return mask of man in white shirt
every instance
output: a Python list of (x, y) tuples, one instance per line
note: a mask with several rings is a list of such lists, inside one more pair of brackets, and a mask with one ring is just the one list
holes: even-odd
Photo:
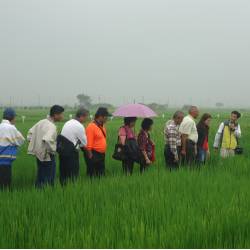
[(198, 133), (195, 121), (195, 119), (197, 119), (199, 115), (199, 111), (197, 107), (195, 106), (191, 106), (189, 110), (189, 115), (185, 117), (182, 123), (181, 123), (179, 131), (180, 131), (182, 140), (182, 146), (181, 155), (184, 161), (184, 164), (192, 165), (195, 162), (196, 158), (197, 150), (196, 146), (198, 141)]
[(61, 134), (58, 138), (58, 149), (60, 165), (59, 164), (60, 174), (60, 181), (61, 185), (65, 185), (68, 180), (74, 181), (78, 178), (79, 174), (79, 148), (85, 148), (87, 145), (87, 138), (85, 130), (83, 123), (88, 119), (89, 115), (89, 111), (81, 107), (77, 112), (75, 118), (70, 120), (66, 122), (62, 130)]
[(12, 170), (12, 164), (16, 159), (18, 148), (19, 147), (23, 144), (25, 140), (21, 133), (19, 132), (15, 126), (15, 121), (16, 113), (12, 108), (8, 108), (4, 111), (2, 123), (0, 125), (0, 188), (9, 188), (11, 184)]
[(57, 129), (55, 123), (63, 120), (63, 116), (64, 108), (58, 105), (55, 105), (51, 108), (49, 117), (40, 121), (36, 124), (29, 130), (27, 138), (29, 142), (28, 153), (35, 156), (37, 160), (37, 165), (38, 169), (37, 173), (36, 186), (37, 188), (41, 188), (46, 185), (54, 185), (54, 183), (56, 172), (56, 162), (55, 160), (57, 136)]

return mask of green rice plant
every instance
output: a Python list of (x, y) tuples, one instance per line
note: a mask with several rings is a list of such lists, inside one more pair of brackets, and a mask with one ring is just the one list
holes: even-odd
[[(90, 180), (85, 176), (86, 168), (81, 155), (81, 177), (76, 183), (71, 183), (62, 189), (57, 180), (55, 188), (48, 187), (41, 191), (35, 190), (34, 185), (36, 174), (35, 158), (27, 155), (27, 143), (21, 150), (17, 160), (13, 167), (13, 190), (0, 193), (0, 248), (7, 248), (250, 248), (250, 198), (249, 194), (250, 160), (248, 151), (250, 134), (249, 124), (250, 119), (247, 115), (241, 121), (243, 136), (241, 143), (245, 150), (244, 155), (229, 159), (223, 160), (214, 152), (210, 161), (200, 169), (189, 169), (185, 167), (175, 172), (170, 172), (165, 166), (163, 153), (164, 147), (163, 129), (167, 119), (155, 118), (155, 125), (152, 137), (156, 144), (157, 161), (142, 176), (139, 172), (139, 166), (135, 166), (134, 176), (128, 177), (123, 175), (120, 163), (113, 160), (111, 156), (117, 139), (117, 132), (122, 123), (121, 119), (115, 119), (107, 124), (108, 134), (107, 171), (105, 178)], [(46, 116), (46, 112), (42, 112), (38, 115), (33, 111), (19, 111), (25, 113), (27, 118), (24, 124), (18, 119), (17, 126), (25, 135), (32, 125), (41, 118)], [(227, 118), (226, 112), (220, 119), (215, 118), (211, 129), (210, 144), (212, 144), (216, 130), (220, 122)], [(140, 119), (135, 130), (139, 131)], [(171, 118), (171, 113), (167, 113), (167, 118)], [(59, 130), (63, 126), (59, 123)]]

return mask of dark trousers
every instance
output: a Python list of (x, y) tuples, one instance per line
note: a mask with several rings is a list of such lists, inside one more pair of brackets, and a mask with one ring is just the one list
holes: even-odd
[(89, 158), (87, 152), (84, 153), (85, 157), (85, 159), (87, 167), (87, 175), (92, 178), (93, 177), (100, 177), (105, 175), (105, 153), (100, 153), (96, 151), (92, 150), (93, 157), (92, 158), (92, 159)]
[(141, 173), (145, 172), (148, 167), (148, 164), (147, 166), (146, 161), (144, 161), (140, 163), (140, 171)]
[(80, 166), (79, 161), (79, 153), (78, 151), (74, 151), (70, 156), (63, 156), (59, 155), (59, 163), (60, 177), (60, 181), (61, 185), (65, 185), (67, 182), (68, 181), (75, 181), (79, 176), (79, 170)]
[(37, 188), (41, 188), (47, 185), (49, 185), (53, 186), (54, 184), (55, 177), (56, 173), (56, 165), (55, 156), (51, 156), (51, 161), (43, 162), (38, 159), (37, 160), (37, 165), (38, 169), (37, 174), (36, 184), (35, 184)]
[(186, 165), (190, 166), (195, 164), (196, 162), (196, 145), (193, 141), (189, 140), (187, 140), (186, 149), (186, 155), (187, 156), (183, 157), (182, 162), (185, 166)]
[(12, 173), (12, 169), (10, 165), (0, 165), (0, 189), (3, 189), (10, 188), (11, 182)]
[[(175, 155), (173, 154), (169, 145), (165, 145), (164, 155), (165, 157), (166, 166), (170, 168), (170, 170), (174, 170), (179, 168), (179, 162), (176, 162), (175, 159)], [(180, 155), (181, 147), (178, 147), (177, 149), (179, 158), (180, 158)]]
[(129, 159), (125, 159), (127, 160), (122, 161), (122, 165), (124, 173), (132, 175), (133, 173), (134, 163), (135, 162)]

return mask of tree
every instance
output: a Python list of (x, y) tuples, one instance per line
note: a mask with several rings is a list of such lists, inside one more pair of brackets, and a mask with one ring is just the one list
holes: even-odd
[(217, 108), (223, 108), (224, 106), (224, 104), (220, 102), (217, 102), (216, 105)]
[(76, 96), (78, 97), (77, 98), (80, 106), (84, 107), (88, 109), (90, 108), (92, 104), (92, 100), (90, 96), (84, 94), (80, 94)]
[(190, 109), (192, 105), (188, 104), (184, 104), (186, 105), (183, 105), (182, 110), (186, 111), (190, 111), (188, 110)]
[(151, 103), (146, 105), (151, 108), (153, 110), (159, 113), (163, 113), (167, 111), (168, 107), (168, 104), (161, 104), (155, 103)]

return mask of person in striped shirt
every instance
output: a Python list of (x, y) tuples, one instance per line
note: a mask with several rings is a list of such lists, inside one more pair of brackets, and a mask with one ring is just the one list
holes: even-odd
[(9, 188), (11, 184), (12, 172), (12, 164), (16, 158), (18, 150), (18, 146), (19, 147), (23, 144), (25, 140), (23, 136), (17, 129), (15, 126), (15, 123), (16, 113), (12, 108), (8, 108), (4, 111), (3, 115), (3, 119), (0, 125), (0, 187), (1, 189), (5, 188)]

